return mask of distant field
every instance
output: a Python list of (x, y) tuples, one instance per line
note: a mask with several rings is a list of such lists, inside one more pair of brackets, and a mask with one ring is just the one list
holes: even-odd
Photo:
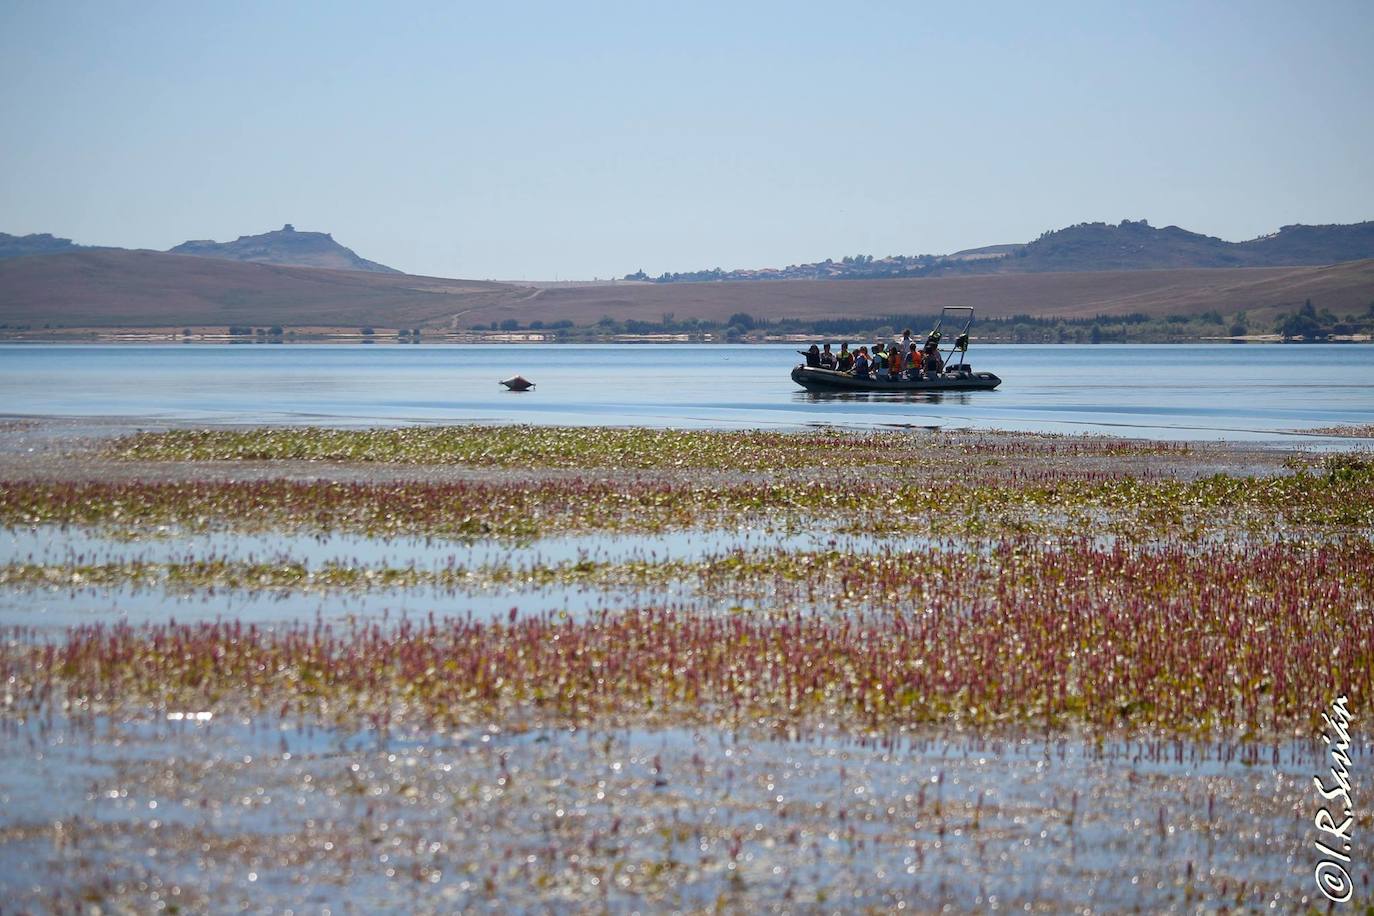
[(772, 319), (801, 318), (872, 317), (904, 313), (929, 314), (946, 305), (973, 305), (982, 317), (1004, 317), (1019, 314), (1062, 317), (1087, 317), (1138, 312), (1154, 317), (1216, 310), (1227, 315), (1246, 309), (1252, 318), (1266, 321), (1279, 311), (1292, 310), (1308, 299), (1337, 313), (1363, 312), (1374, 299), (1374, 259), (1325, 267), (1236, 268), (1023, 274), (913, 279), (822, 281), (748, 281), (567, 287), (541, 290), (535, 298), (476, 310), (468, 317), (477, 321), (568, 319), (579, 325), (593, 323), (603, 317), (660, 321), (664, 313), (722, 321), (738, 311)]
[(604, 317), (660, 322), (664, 315), (722, 321), (738, 311), (765, 318), (865, 318), (907, 313), (931, 313), (946, 305), (973, 305), (982, 317), (1033, 316), (1078, 317), (1140, 313), (1155, 317), (1216, 311), (1226, 316), (1245, 309), (1256, 326), (1269, 323), (1276, 312), (1293, 310), (1307, 299), (1338, 314), (1362, 312), (1374, 301), (1374, 259), (1321, 267), (1183, 269), (1031, 274), (885, 280), (525, 285), (267, 265), (139, 251), (84, 251), (79, 253), (0, 260), (0, 325), (107, 328), (200, 327), (239, 325), (295, 327), (466, 328), (508, 320), (593, 324)]

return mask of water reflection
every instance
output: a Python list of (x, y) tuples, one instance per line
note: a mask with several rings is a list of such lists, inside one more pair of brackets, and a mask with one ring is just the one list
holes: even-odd
[(904, 403), (967, 405), (972, 403), (975, 396), (985, 396), (989, 392), (942, 392), (936, 391), (810, 392), (804, 391), (794, 393), (793, 398), (794, 402), (841, 402)]

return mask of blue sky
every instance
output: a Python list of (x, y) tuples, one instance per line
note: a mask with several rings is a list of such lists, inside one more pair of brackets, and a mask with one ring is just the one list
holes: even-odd
[(1239, 241), (1291, 224), (1374, 220), (1374, 2), (865, 4), (561, 3), (79, 3), (0, 0), (0, 232), (51, 232), (87, 243), (163, 249), (192, 237), (223, 240), (282, 226), (324, 230), (365, 256), (419, 274), (502, 279), (602, 278), (627, 272), (770, 266), (852, 254), (935, 253), (1030, 238), (1079, 221), (1145, 218)]

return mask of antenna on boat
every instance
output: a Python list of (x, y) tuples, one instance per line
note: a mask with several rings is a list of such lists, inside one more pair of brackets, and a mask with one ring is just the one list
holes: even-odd
[(938, 333), (947, 312), (965, 312), (964, 321), (959, 333), (952, 344), (944, 361), (947, 365), (954, 352), (960, 352), (961, 356), (958, 366), (966, 363), (969, 338), (968, 332), (974, 316), (974, 308), (965, 306), (948, 306), (942, 308), (941, 315), (932, 334)]

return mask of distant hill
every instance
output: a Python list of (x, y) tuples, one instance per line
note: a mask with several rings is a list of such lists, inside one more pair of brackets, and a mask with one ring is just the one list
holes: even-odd
[[(168, 253), (248, 262), (329, 269), (384, 273), (402, 273), (394, 268), (362, 258), (353, 251), (335, 241), (329, 233), (296, 231), (290, 223), (280, 230), (240, 237), (232, 242), (221, 243), (209, 240), (194, 240), (185, 242), (171, 249)], [(74, 243), (71, 239), (56, 237), (48, 233), (20, 236), (0, 232), (0, 259), (8, 258), (51, 255), (93, 250), (126, 251), (130, 249), (88, 246)]]
[(327, 270), (118, 249), (95, 249), (38, 257), (19, 257), (0, 260), (0, 325), (39, 327), (165, 327), (250, 325), (306, 327), (450, 327), (474, 309), (490, 308), (534, 294), (532, 289), (504, 284), (352, 270)]
[(1307, 299), (1338, 314), (1364, 313), (1374, 302), (1374, 263), (1374, 259), (1317, 267), (1221, 268), (1015, 273), (1000, 273), (881, 280), (745, 281), (710, 283), (642, 283), (545, 289), (532, 299), (496, 303), (463, 316), (467, 327), (482, 322), (567, 320), (586, 326), (605, 318), (657, 322), (670, 313), (678, 320), (691, 317), (721, 321), (741, 312), (768, 319), (826, 319), (936, 313), (945, 305), (974, 305), (980, 318), (1005, 318), (1022, 314), (1040, 317), (1088, 318), (1100, 315), (1194, 316), (1213, 311), (1228, 316), (1246, 310), (1255, 328), (1268, 328), (1277, 313), (1296, 311)]
[(1004, 273), (1085, 272), (1200, 268), (1316, 266), (1374, 258), (1374, 220), (1351, 225), (1285, 226), (1273, 234), (1242, 242), (1230, 242), (1172, 226), (1156, 229), (1143, 220), (1117, 223), (1084, 223), (1048, 232), (1027, 244), (986, 246), (943, 255), (890, 255), (879, 259), (867, 254), (779, 268), (760, 268), (725, 271), (714, 269), (649, 277), (641, 271), (625, 278), (662, 283), (712, 281), (800, 279), (869, 279), (936, 277)]
[(1254, 328), (1269, 328), (1278, 312), (1294, 312), (1307, 300), (1337, 314), (1364, 313), (1374, 300), (1374, 259), (1322, 267), (1238, 268), (1018, 273), (866, 281), (577, 284), (540, 289), (520, 285), (360, 271), (326, 270), (139, 251), (93, 249), (54, 255), (0, 259), (0, 327), (117, 328), (247, 326), (462, 329), (559, 324), (594, 325), (602, 320), (658, 322), (668, 315), (721, 322), (740, 311), (766, 319), (837, 319), (932, 313), (949, 304), (974, 305), (980, 317), (1038, 316), (1063, 318), (1140, 314), (1156, 317), (1247, 311)]
[(234, 241), (221, 243), (208, 240), (187, 241), (170, 249), (168, 253), (260, 263), (332, 269), (386, 273), (402, 273), (393, 268), (359, 257), (354, 251), (337, 243), (329, 233), (296, 231), (290, 223), (280, 230), (240, 237)]
[[(805, 284), (771, 273), (772, 282), (711, 271), (726, 283), (657, 282), (531, 285), (411, 276), (364, 260), (322, 232), (296, 232), (292, 226), (229, 243), (189, 242), (168, 253), (85, 247), (50, 235), (0, 236), (0, 296), (2, 329), (244, 326), (492, 329), (626, 323), (666, 323), (664, 316), (721, 323), (742, 312), (769, 321), (839, 319), (928, 314), (950, 303), (976, 306), (981, 317), (1032, 316), (1066, 318), (1140, 314), (1153, 318), (1246, 312), (1255, 327), (1269, 327), (1280, 312), (1293, 313), (1310, 298), (1315, 308), (1339, 315), (1366, 314), (1374, 301), (1374, 259), (1345, 260), (1374, 249), (1374, 222), (1348, 226), (1289, 226), (1270, 236), (1235, 244), (1181, 229), (1128, 221), (1117, 225), (1091, 223), (1051, 232), (1026, 245), (997, 245), (914, 259), (853, 257), (812, 266), (845, 273), (814, 272)], [(1274, 261), (1297, 262), (1286, 266), (1260, 266)]]
[(1271, 235), (1243, 242), (1229, 242), (1172, 226), (1156, 228), (1143, 221), (1124, 221), (1120, 224), (1086, 223), (1047, 233), (1015, 251), (998, 265), (1002, 270), (1031, 272), (1151, 269), (1195, 267), (1261, 267), (1319, 265), (1374, 258), (1374, 222), (1345, 225), (1310, 226), (1288, 225)]
[(1305, 264), (1331, 264), (1374, 257), (1374, 220), (1350, 225), (1293, 225), (1282, 227), (1277, 233), (1237, 244), (1251, 255), (1266, 263)]
[(63, 253), (81, 250), (86, 247), (74, 243), (69, 239), (56, 237), (47, 233), (18, 236), (0, 232), (0, 258), (6, 258)]

